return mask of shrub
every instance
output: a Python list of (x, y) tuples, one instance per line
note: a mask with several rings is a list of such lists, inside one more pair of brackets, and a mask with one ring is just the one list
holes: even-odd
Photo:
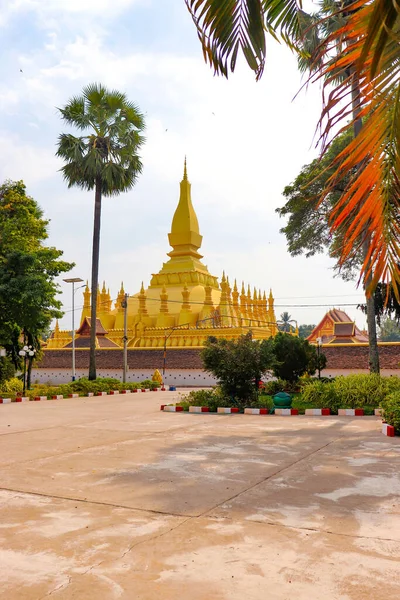
[(236, 340), (218, 339), (214, 337), (209, 337), (201, 354), (205, 370), (213, 374), (217, 379), (225, 396), (231, 398), (236, 405), (243, 406), (251, 399), (258, 398), (258, 385), (264, 374), (273, 366), (274, 360), (272, 350), (272, 340), (253, 340), (251, 332), (241, 336)]
[(282, 379), (276, 379), (274, 380), (270, 380), (263, 384), (263, 392), (267, 394), (268, 395), (272, 396), (279, 392), (283, 391), (287, 388), (288, 384), (288, 382)]
[(332, 413), (337, 413), (338, 409), (342, 407), (341, 399), (337, 394), (333, 384), (330, 382), (326, 383), (317, 379), (305, 385), (302, 394), (302, 399), (304, 404), (309, 404), (319, 408), (330, 408)]
[(1, 384), (1, 388), (0, 395), (11, 394), (17, 394), (22, 393), (23, 389), (23, 382), (19, 379), (15, 377), (12, 378), (6, 381)]
[(381, 404), (382, 412), (382, 417), (384, 421), (391, 425), (395, 428), (396, 433), (400, 433), (400, 392), (397, 391), (390, 394), (383, 400)]
[(284, 333), (279, 332), (273, 340), (273, 350), (276, 361), (273, 371), (275, 376), (291, 382), (297, 381), (303, 374), (307, 372), (311, 374), (315, 373), (317, 366), (317, 355), (315, 347), (309, 344), (307, 340)]
[(359, 408), (365, 406), (378, 407), (387, 394), (387, 383), (386, 378), (383, 378), (376, 374), (354, 374), (356, 375), (341, 376), (336, 378), (333, 384), (336, 392), (341, 401), (341, 407), (346, 408)]
[[(216, 389), (210, 390), (193, 390), (188, 393), (181, 398), (178, 404), (185, 408), (185, 403), (188, 406), (208, 406), (211, 412), (216, 412), (218, 406), (229, 406), (226, 402), (227, 400), (223, 398), (220, 391)], [(223, 404), (221, 404), (221, 400), (223, 400)]]

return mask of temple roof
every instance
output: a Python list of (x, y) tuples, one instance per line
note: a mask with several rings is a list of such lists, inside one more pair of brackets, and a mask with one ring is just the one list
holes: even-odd
[[(89, 317), (85, 317), (82, 323), (79, 328), (76, 332), (77, 335), (86, 336), (90, 335), (91, 323), (91, 318)], [(103, 326), (100, 319), (96, 319), (96, 336), (99, 335), (105, 335), (108, 333), (107, 331)]]
[(337, 309), (332, 309), (326, 313), (324, 317), (307, 338), (308, 341), (316, 343), (318, 338), (321, 338), (323, 344), (356, 344), (369, 342), (368, 334), (361, 331), (344, 311)]

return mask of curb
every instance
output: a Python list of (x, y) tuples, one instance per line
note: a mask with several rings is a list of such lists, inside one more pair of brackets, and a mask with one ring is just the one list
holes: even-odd
[(78, 398), (79, 396), (79, 394), (77, 393), (72, 393), (74, 394), (70, 394), (69, 393), (68, 398)]
[(200, 407), (196, 406), (189, 406), (189, 413), (199, 413), (210, 412), (209, 409), (209, 407), (201, 406)]
[(0, 398), (0, 404), (6, 404), (11, 403), (11, 398)]
[(305, 409), (305, 415), (308, 416), (329, 416), (330, 414), (330, 409), (328, 408), (319, 408), (315, 409)]
[(54, 395), (52, 396), (51, 397), (52, 400), (57, 400), (64, 399), (64, 395)]
[(394, 427), (386, 423), (382, 423), (382, 433), (387, 436), (390, 437), (395, 437), (395, 431)]
[(120, 394), (130, 394), (131, 392), (131, 390), (122, 390), (121, 389)]
[(108, 393), (104, 391), (102, 392), (98, 392), (97, 391), (96, 396), (106, 396), (107, 394)]
[(29, 402), (30, 398), (28, 397), (16, 397), (16, 402)]
[(34, 399), (34, 401), (41, 401), (48, 400), (48, 397), (46, 396), (35, 396)]
[(298, 409), (281, 408), (277, 408), (276, 410), (275, 408), (275, 415), (280, 416), (290, 416), (299, 415)]
[(163, 410), (165, 412), (181, 412), (183, 411), (183, 407), (181, 406), (176, 406), (162, 405), (161, 410)]
[(245, 408), (244, 410), (244, 414), (257, 415), (266, 415), (269, 413), (269, 409), (265, 408)]
[(111, 395), (118, 395), (120, 394), (119, 390), (110, 390), (108, 394)]
[(338, 409), (338, 416), (364, 416), (364, 410), (362, 409)]
[(217, 410), (217, 414), (232, 414), (239, 413), (239, 408), (235, 407), (228, 407), (230, 408), (224, 407), (218, 407)]

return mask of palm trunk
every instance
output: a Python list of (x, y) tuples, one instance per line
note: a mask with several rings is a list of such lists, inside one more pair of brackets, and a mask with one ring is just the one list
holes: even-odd
[(101, 185), (101, 179), (97, 177), (95, 188), (94, 226), (93, 231), (92, 264), (91, 295), (91, 317), (90, 340), (89, 377), (89, 380), (95, 380), (97, 376), (96, 371), (96, 330), (97, 308), (98, 281), (99, 271), (99, 256), (100, 236), (101, 214), (101, 202), (102, 198)]
[[(367, 294), (367, 290), (371, 283), (372, 279), (372, 272), (364, 281), (363, 285), (365, 293), (367, 310), (367, 321), (369, 341), (369, 367), (370, 373), (380, 374), (379, 353), (377, 339), (377, 333), (375, 309), (374, 297), (372, 293)], [(354, 137), (357, 137), (363, 126), (361, 118), (357, 118), (360, 112), (360, 94), (359, 81), (357, 76), (355, 70), (352, 70), (353, 81), (352, 82), (352, 98), (353, 116), (354, 120), (353, 125)], [(370, 234), (364, 231), (365, 238), (362, 245), (362, 252), (363, 260), (365, 261), (369, 249), (370, 241)]]

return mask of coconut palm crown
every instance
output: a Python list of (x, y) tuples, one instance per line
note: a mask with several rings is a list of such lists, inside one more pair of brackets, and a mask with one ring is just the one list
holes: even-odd
[(95, 360), (97, 304), (101, 211), (102, 196), (112, 196), (131, 189), (135, 184), (142, 170), (142, 163), (138, 153), (145, 140), (141, 134), (145, 127), (144, 118), (137, 106), (130, 102), (124, 93), (114, 90), (109, 90), (100, 84), (95, 83), (84, 87), (81, 96), (72, 98), (65, 107), (59, 109), (64, 122), (87, 134), (79, 137), (69, 133), (64, 133), (59, 136), (57, 155), (66, 161), (61, 170), (69, 187), (77, 186), (85, 190), (95, 190), (95, 201), (92, 262), (91, 295), (91, 326), (89, 379), (96, 379), (96, 364)]

